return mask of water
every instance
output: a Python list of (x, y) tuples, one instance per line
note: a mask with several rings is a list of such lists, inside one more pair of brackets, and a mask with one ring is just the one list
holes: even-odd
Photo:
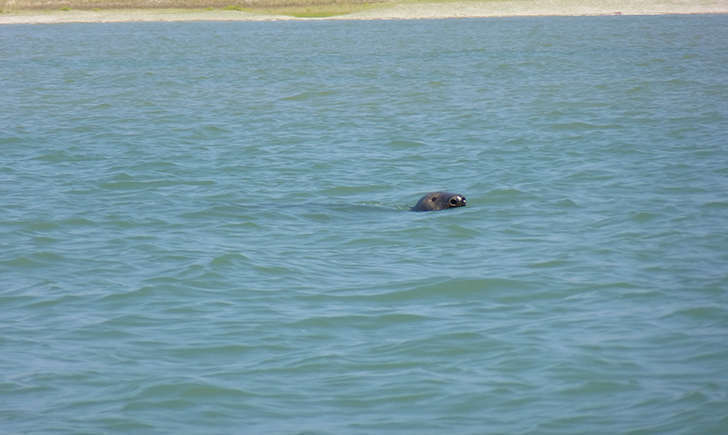
[[(723, 433), (728, 425), (728, 143), (728, 16), (666, 16), (658, 17), (543, 18), (426, 21), (94, 24), (0, 27), (0, 350), (0, 427), (4, 433), (576, 433)], [(422, 193), (441, 188), (467, 195), (469, 207), (434, 213), (408, 212)]]

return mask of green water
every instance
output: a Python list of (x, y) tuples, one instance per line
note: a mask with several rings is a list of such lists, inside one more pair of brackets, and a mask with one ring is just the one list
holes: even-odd
[[(720, 434), (728, 427), (728, 54), (728, 16), (546, 18), (433, 21), (95, 24), (0, 27), (0, 433), (258, 433), (262, 434), (591, 433)], [(407, 211), (427, 191), (445, 189), (466, 195), (468, 207), (433, 213)]]

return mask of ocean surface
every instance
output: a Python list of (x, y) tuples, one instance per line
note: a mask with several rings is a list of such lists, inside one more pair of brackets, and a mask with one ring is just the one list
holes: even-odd
[[(728, 416), (728, 16), (597, 17), (336, 22), (66, 24), (0, 26), (0, 433), (296, 434), (595, 434), (726, 434)], [(408, 211), (422, 193), (444, 189), (466, 195), (468, 207), (424, 214)]]

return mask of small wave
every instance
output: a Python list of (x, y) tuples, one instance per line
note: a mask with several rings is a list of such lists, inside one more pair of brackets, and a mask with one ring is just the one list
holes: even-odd
[(143, 190), (179, 186), (208, 186), (216, 184), (211, 180), (148, 180), (144, 181), (119, 181), (105, 182), (100, 184), (101, 188), (109, 190)]
[(202, 382), (191, 382), (185, 381), (179, 382), (179, 379), (172, 378), (149, 387), (146, 387), (137, 393), (135, 397), (130, 399), (124, 410), (134, 410), (156, 408), (166, 408), (171, 403), (176, 403), (180, 405), (188, 406), (198, 403), (202, 400), (211, 399), (219, 400), (224, 399), (247, 399), (255, 396), (253, 394), (237, 388), (224, 387), (210, 383)]
[(290, 324), (291, 327), (300, 328), (331, 328), (336, 329), (340, 328), (353, 327), (359, 329), (377, 329), (384, 328), (388, 326), (400, 325), (404, 324), (409, 325), (427, 320), (429, 318), (420, 314), (402, 313), (389, 313), (387, 314), (361, 315), (327, 316), (317, 316), (298, 320)]
[(196, 346), (192, 345), (170, 349), (166, 352), (171, 356), (177, 358), (190, 359), (188, 358), (198, 359), (200, 358), (217, 360), (220, 359), (232, 359), (239, 358), (244, 354), (256, 351), (258, 348), (257, 346), (238, 344), (231, 344), (209, 345), (201, 344)]
[(684, 308), (672, 311), (662, 316), (663, 319), (682, 318), (700, 321), (717, 322), (725, 324), (725, 319), (728, 319), (728, 312), (723, 308), (712, 306), (700, 306), (696, 307)]
[(210, 261), (210, 266), (214, 267), (225, 266), (238, 266), (249, 263), (250, 259), (246, 256), (238, 252), (228, 253), (218, 256), (214, 258)]
[(550, 260), (539, 262), (532, 263), (528, 264), (528, 267), (537, 269), (542, 268), (557, 268), (568, 264), (571, 260), (561, 259), (553, 259), (555, 260)]
[(73, 156), (67, 152), (62, 150), (58, 150), (60, 151), (55, 151), (43, 153), (34, 157), (34, 160), (38, 160), (51, 163), (57, 163), (71, 161), (76, 160)]
[(578, 207), (578, 204), (574, 201), (568, 198), (558, 200), (554, 202), (554, 206), (555, 205), (560, 208), (569, 208)]
[(60, 264), (66, 261), (67, 258), (55, 252), (49, 251), (40, 251), (30, 254), (22, 255), (9, 259), (0, 261), (0, 265), (3, 265), (20, 268), (33, 268), (49, 266), (56, 264)]
[(468, 298), (476, 295), (489, 294), (509, 294), (515, 290), (533, 288), (534, 284), (528, 281), (497, 278), (457, 278), (440, 280), (433, 283), (432, 280), (420, 281), (411, 284), (403, 283), (392, 289), (383, 291), (375, 290), (370, 293), (366, 291), (359, 292), (357, 297), (386, 302), (398, 302), (425, 299), (438, 299), (442, 298), (453, 299)]
[(550, 125), (550, 129), (558, 131), (590, 131), (594, 130), (596, 131), (600, 131), (608, 129), (614, 129), (621, 128), (621, 126), (617, 124), (594, 124), (583, 122), (569, 122), (565, 123), (554, 123)]
[(396, 139), (389, 142), (388, 147), (396, 149), (407, 149), (420, 148), (426, 146), (423, 142), (408, 140), (396, 140)]
[(637, 382), (629, 380), (621, 381), (602, 381), (587, 380), (570, 386), (560, 391), (561, 394), (578, 396), (582, 395), (601, 394), (611, 394), (625, 392), (635, 391), (639, 390), (639, 385)]
[(709, 202), (703, 203), (701, 207), (707, 209), (716, 209), (720, 210), (728, 208), (728, 201), (713, 201)]
[(636, 222), (642, 223), (643, 222), (648, 222), (654, 220), (658, 215), (653, 213), (647, 212), (635, 212), (630, 215), (630, 219)]
[(281, 98), (281, 101), (305, 101), (322, 97), (327, 97), (336, 94), (336, 91), (305, 91), (296, 94)]
[(47, 296), (39, 300), (34, 300), (34, 302), (26, 305), (25, 308), (36, 310), (42, 308), (46, 309), (47, 308), (56, 306), (80, 301), (82, 298), (78, 296), (63, 294), (65, 295), (51, 296)]

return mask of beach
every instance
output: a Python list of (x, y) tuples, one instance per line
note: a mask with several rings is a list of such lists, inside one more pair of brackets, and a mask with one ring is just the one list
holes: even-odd
[(272, 13), (258, 13), (245, 10), (209, 9), (108, 9), (82, 10), (78, 9), (62, 10), (7, 10), (0, 15), (0, 24), (39, 24), (93, 22), (196, 21), (265, 21), (288, 20), (351, 20), (473, 18), (521, 16), (575, 16), (630, 15), (697, 14), (728, 14), (728, 0), (647, 0), (637, 1), (615, 0), (504, 0), (500, 1), (465, 1), (384, 3), (365, 10), (326, 17), (310, 18)]

